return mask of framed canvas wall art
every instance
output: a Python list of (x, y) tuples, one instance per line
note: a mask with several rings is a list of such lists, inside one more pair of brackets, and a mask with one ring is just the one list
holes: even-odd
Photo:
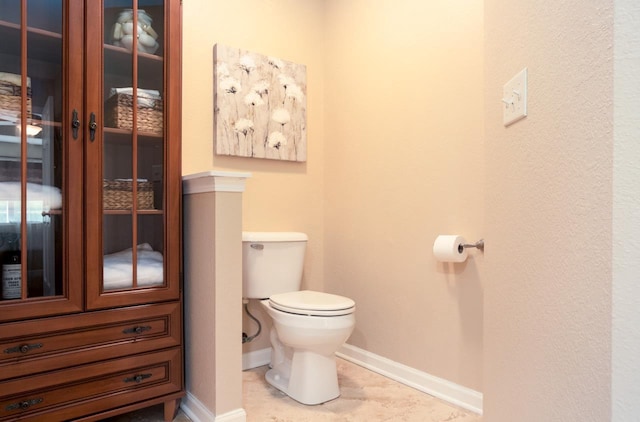
[(216, 154), (304, 162), (307, 154), (306, 131), (306, 66), (269, 56), (218, 44), (214, 48), (214, 67), (215, 77), (214, 108), (215, 148)]

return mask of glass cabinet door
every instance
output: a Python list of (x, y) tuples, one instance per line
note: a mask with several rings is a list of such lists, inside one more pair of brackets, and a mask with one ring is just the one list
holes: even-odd
[(102, 18), (100, 41), (101, 57), (96, 57), (88, 63), (100, 63), (99, 69), (101, 90), (95, 96), (95, 106), (89, 110), (94, 114), (97, 125), (94, 144), (97, 154), (89, 154), (95, 165), (88, 169), (88, 183), (99, 195), (95, 219), (88, 229), (97, 231), (88, 254), (94, 260), (88, 286), (88, 305), (97, 308), (121, 304), (140, 303), (160, 296), (177, 297), (177, 280), (170, 284), (166, 264), (167, 246), (166, 180), (167, 142), (165, 99), (166, 74), (165, 37), (165, 3), (161, 0), (103, 0), (99, 14)]
[[(64, 18), (82, 14), (82, 8), (66, 10), (66, 3), (61, 0), (0, 0), (0, 263), (1, 269), (0, 296), (1, 320), (48, 314), (81, 309), (82, 260), (68, 266), (63, 251), (80, 255), (82, 246), (81, 169), (82, 145), (80, 140), (72, 138), (70, 108), (82, 109), (82, 97), (74, 94), (81, 88), (81, 78), (72, 84), (67, 82), (81, 72), (82, 54), (79, 63), (67, 68), (65, 61), (65, 52), (82, 50), (82, 36), (73, 30), (65, 32), (63, 26)], [(46, 307), (40, 306), (43, 299), (50, 302)], [(69, 231), (69, 221), (78, 225)]]

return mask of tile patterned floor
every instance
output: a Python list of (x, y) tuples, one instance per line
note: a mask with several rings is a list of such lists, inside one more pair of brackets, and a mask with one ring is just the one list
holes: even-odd
[(390, 422), (481, 422), (481, 416), (453, 406), (433, 397), (344, 360), (338, 359), (338, 369), (341, 397), (318, 406), (307, 406), (300, 404), (266, 383), (263, 378), (268, 367), (260, 367), (244, 373), (244, 407), (247, 413), (247, 422), (262, 422), (266, 421), (277, 422)]
[[(454, 406), (344, 360), (338, 358), (338, 370), (342, 396), (319, 406), (307, 406), (300, 404), (266, 383), (264, 375), (268, 368), (261, 367), (243, 372), (243, 406), (247, 413), (247, 422), (419, 422), (482, 422), (481, 416)], [(109, 422), (162, 422), (162, 405), (147, 409), (110, 419)], [(190, 420), (181, 411), (173, 422), (187, 422)]]

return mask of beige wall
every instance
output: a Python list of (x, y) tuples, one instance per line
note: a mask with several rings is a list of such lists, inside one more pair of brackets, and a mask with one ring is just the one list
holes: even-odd
[[(617, 196), (612, 196), (613, 102), (613, 0), (597, 2), (505, 1), (261, 0), (191, 0), (184, 3), (183, 170), (186, 174), (213, 168), (253, 172), (244, 195), (244, 227), (248, 230), (301, 230), (310, 235), (305, 285), (347, 295), (357, 300), (357, 325), (351, 344), (483, 392), (487, 421), (609, 420), (611, 406), (611, 352), (612, 249), (617, 261), (618, 304), (631, 310), (620, 315), (637, 315), (623, 297), (631, 291), (626, 266), (629, 214), (626, 189), (638, 179), (635, 171), (617, 171)], [(308, 65), (308, 163), (302, 164), (213, 156), (212, 46), (218, 42), (277, 56)], [(470, 240), (487, 239), (487, 251), (452, 269), (436, 263), (429, 250), (437, 234), (458, 232)], [(523, 67), (529, 67), (529, 117), (506, 130), (501, 124), (501, 86)], [(623, 151), (633, 137), (633, 120), (619, 108), (616, 123), (616, 160), (632, 169)], [(620, 72), (617, 98), (637, 84), (633, 77)], [(615, 338), (622, 350), (630, 332), (618, 320)], [(625, 70), (636, 56), (625, 51), (618, 63)], [(612, 209), (616, 209), (617, 245), (612, 248)], [(618, 372), (629, 371), (622, 352)], [(624, 379), (619, 375), (620, 395), (625, 398)], [(628, 10), (619, 10), (620, 22), (630, 16)]]
[[(305, 269), (305, 287), (348, 295), (357, 301), (357, 327), (349, 343), (399, 362), (477, 390), (482, 389), (482, 257), (476, 254), (465, 264), (449, 268), (435, 262), (430, 249), (438, 233), (461, 233), (473, 242), (483, 236), (482, 7), (478, 1), (430, 2), (286, 0), (192, 1), (184, 3), (183, 114), (183, 174), (212, 169), (253, 172), (244, 195), (243, 224), (246, 230), (294, 230), (307, 232), (310, 238)], [(212, 47), (218, 42), (307, 64), (308, 160), (305, 164), (213, 156)], [(267, 347), (268, 339), (264, 336), (244, 351)], [(250, 304), (262, 320), (259, 306)]]
[[(188, 0), (183, 5), (184, 34), (183, 65), (183, 175), (213, 169), (252, 172), (243, 199), (244, 229), (254, 231), (304, 231), (310, 236), (308, 264), (305, 270), (306, 283), (321, 289), (323, 276), (322, 259), (323, 242), (324, 136), (323, 14), (323, 2), (316, 0), (281, 0), (275, 1), (253, 0)], [(245, 49), (307, 65), (307, 127), (308, 161), (304, 163), (254, 159), (214, 155), (213, 126), (213, 46), (217, 43)]]
[[(610, 421), (612, 195), (613, 1), (513, 1), (485, 0), (485, 43), (486, 235), (490, 243), (485, 258), (486, 274), (484, 314), (484, 415), (489, 421)], [(503, 84), (525, 66), (529, 72), (529, 116), (509, 128), (503, 128), (500, 101)]]
[[(316, 0), (281, 0), (275, 1), (253, 0), (188, 0), (183, 5), (184, 32), (183, 38), (183, 175), (212, 169), (251, 172), (243, 198), (243, 229), (251, 231), (301, 231), (307, 233), (310, 239), (306, 260), (304, 286), (319, 290), (323, 287), (324, 171), (324, 39), (323, 2)], [(253, 51), (307, 65), (307, 134), (308, 158), (306, 163), (286, 162), (214, 155), (213, 124), (213, 46), (217, 43)], [(269, 346), (268, 323), (264, 332), (255, 342), (245, 345), (244, 351), (258, 350)], [(250, 307), (262, 321), (267, 320), (258, 304), (252, 301)], [(244, 329), (250, 334), (255, 333), (255, 327), (247, 322)]]
[(325, 181), (325, 282), (327, 289), (353, 298), (357, 304), (357, 326), (348, 343), (425, 372), (480, 391), (482, 387), (483, 256), (473, 252), (466, 263), (453, 266), (436, 263), (432, 253), (433, 242), (439, 234), (460, 234), (473, 242), (483, 237), (484, 186), (483, 137), (483, 51), (482, 2), (473, 1), (434, 1), (336, 0), (325, 2), (327, 8)]

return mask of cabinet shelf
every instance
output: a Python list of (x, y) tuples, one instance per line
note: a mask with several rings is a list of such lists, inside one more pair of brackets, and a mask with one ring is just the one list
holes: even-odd
[[(62, 35), (58, 33), (53, 32), (31, 27), (27, 27), (27, 33), (29, 49), (28, 52), (30, 60), (31, 59), (52, 63), (59, 63), (62, 55)], [(0, 39), (2, 39), (2, 43), (0, 43), (0, 55), (6, 55), (19, 57), (21, 53), (21, 27), (17, 24), (0, 20)]]
[[(164, 61), (163, 57), (146, 53), (138, 52), (137, 56), (138, 64), (138, 70), (139, 88), (152, 89), (161, 89), (163, 80), (163, 69)], [(132, 70), (132, 52), (122, 47), (115, 46), (110, 44), (105, 44), (104, 47), (105, 76), (116, 78), (121, 77), (130, 78)]]
[[(28, 49), (29, 59), (51, 63), (60, 63), (62, 55), (62, 34), (36, 28), (28, 27), (27, 31), (29, 51)], [(138, 52), (138, 72), (142, 87), (146, 88), (162, 86), (162, 81), (164, 58), (160, 56)], [(109, 74), (116, 76), (130, 76), (131, 70), (132, 52), (122, 47), (104, 44), (104, 58)], [(21, 34), (20, 25), (0, 20), (0, 37), (3, 41), (0, 45), (0, 55), (19, 57), (21, 53)]]
[[(111, 58), (120, 55), (132, 56), (132, 52), (123, 47), (117, 46), (110, 44), (105, 44), (104, 47), (105, 53), (105, 57), (109, 56)], [(162, 63), (163, 61), (162, 57), (154, 54), (150, 54), (141, 52), (138, 52), (138, 60), (143, 63), (154, 63), (152, 62)]]
[[(136, 213), (138, 215), (161, 215), (164, 213), (163, 210), (149, 209), (138, 209)], [(105, 210), (102, 212), (106, 215), (131, 215), (133, 211), (129, 210)]]
[[(109, 135), (109, 141), (130, 141), (133, 133), (132, 130), (106, 127), (105, 126), (104, 131), (105, 135)], [(162, 135), (143, 131), (138, 131), (138, 141), (160, 141), (164, 138)]]

